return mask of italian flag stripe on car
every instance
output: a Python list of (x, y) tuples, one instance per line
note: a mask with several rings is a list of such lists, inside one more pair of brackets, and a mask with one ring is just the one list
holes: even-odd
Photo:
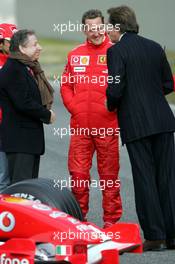
[(56, 254), (59, 255), (65, 256), (73, 254), (72, 253), (72, 247), (69, 245), (59, 245), (57, 246), (56, 247)]

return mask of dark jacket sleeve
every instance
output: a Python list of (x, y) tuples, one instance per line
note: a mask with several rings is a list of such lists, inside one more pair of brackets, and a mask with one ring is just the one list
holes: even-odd
[(40, 121), (44, 123), (49, 124), (51, 115), (51, 112), (35, 100), (32, 97), (28, 83), (23, 73), (18, 70), (16, 70), (14, 76), (14, 74), (9, 77), (10, 81), (9, 79), (8, 85), (5, 88), (5, 89), (15, 108), (19, 111), (31, 117), (36, 120)]
[[(108, 87), (106, 92), (107, 98), (107, 106), (109, 111), (113, 111), (119, 106), (120, 100), (123, 94), (125, 87), (125, 66), (122, 58), (120, 54), (115, 54), (113, 47), (109, 49), (108, 48), (107, 55), (108, 77)], [(119, 78), (119, 82), (118, 80)]]
[(163, 49), (162, 52), (162, 76), (163, 90), (165, 95), (170, 93), (174, 91), (174, 84), (172, 72), (169, 64), (165, 53)]

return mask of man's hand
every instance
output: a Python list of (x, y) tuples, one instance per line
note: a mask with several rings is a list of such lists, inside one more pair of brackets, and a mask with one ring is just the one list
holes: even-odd
[(55, 113), (51, 110), (50, 109), (51, 115), (50, 120), (50, 124), (54, 123), (56, 119), (56, 117)]

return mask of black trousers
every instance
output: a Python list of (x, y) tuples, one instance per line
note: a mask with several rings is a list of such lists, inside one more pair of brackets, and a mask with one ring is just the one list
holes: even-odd
[(136, 209), (140, 224), (143, 230), (145, 239), (152, 240), (166, 239), (175, 238), (175, 154), (174, 137), (173, 133), (162, 133), (135, 141), (126, 144), (130, 159), (132, 170), (135, 192)]
[(39, 173), (39, 167), (40, 159), (40, 155), (35, 155), (20, 153), (5, 153), (7, 154), (8, 164), (9, 174), (10, 178), (10, 182), (13, 183), (24, 180), (28, 179), (37, 178)]

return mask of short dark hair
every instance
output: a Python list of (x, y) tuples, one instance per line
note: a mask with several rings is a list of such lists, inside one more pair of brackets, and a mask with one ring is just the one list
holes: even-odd
[(121, 24), (119, 25), (120, 31), (121, 33), (128, 32), (133, 32), (138, 33), (139, 31), (139, 26), (137, 22), (136, 17), (134, 10), (127, 6), (122, 5), (122, 6), (112, 8), (108, 9), (109, 19), (109, 23), (113, 25), (114, 26), (117, 24)]
[(20, 46), (24, 46), (26, 45), (28, 41), (28, 37), (31, 35), (35, 35), (35, 32), (32, 30), (22, 29), (24, 30), (20, 30), (15, 33), (12, 37), (10, 43), (10, 49), (9, 47), (10, 52), (14, 52), (19, 51), (19, 46), (22, 45)]
[(87, 11), (83, 14), (82, 19), (82, 24), (86, 25), (85, 24), (85, 20), (88, 19), (93, 19), (99, 17), (102, 19), (102, 23), (104, 23), (104, 16), (103, 16), (101, 11), (97, 9), (92, 9)]

